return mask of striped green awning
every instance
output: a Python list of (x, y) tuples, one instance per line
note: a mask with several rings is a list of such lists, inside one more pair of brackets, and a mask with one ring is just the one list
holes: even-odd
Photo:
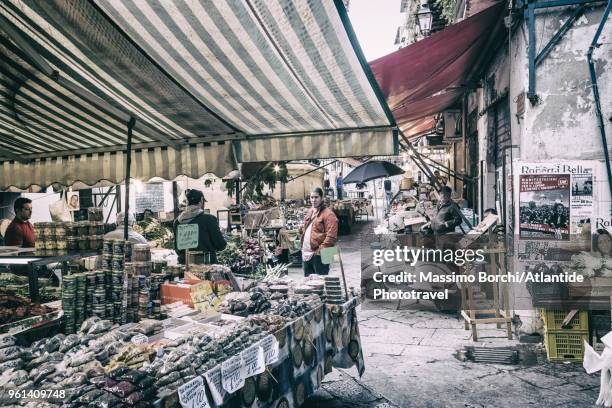
[[(206, 143), (205, 150), (223, 140), (229, 156), (213, 154), (198, 171), (226, 174), (240, 162), (395, 154), (394, 121), (352, 33), (342, 1), (272, 0), (111, 0), (73, 1), (6, 0), (0, 3), (0, 125), (0, 159), (39, 160), (34, 164), (3, 163), (0, 172), (0, 188), (32, 184), (69, 183), (78, 175), (88, 185), (111, 175), (82, 170), (91, 162), (92, 169), (99, 165), (92, 157), (110, 155), (117, 158), (126, 144), (126, 120), (80, 93), (79, 88), (137, 120), (132, 142), (153, 148), (174, 145), (166, 151), (174, 151), (179, 158), (196, 143)], [(81, 162), (78, 173), (64, 172), (47, 158), (74, 156), (90, 152)], [(174, 178), (176, 173), (160, 174), (166, 167), (185, 171), (184, 162), (148, 167), (148, 172), (136, 172), (133, 176), (146, 179), (156, 176)], [(7, 174), (19, 167), (36, 179), (28, 180)], [(54, 73), (43, 72), (33, 53)], [(57, 167), (57, 171), (38, 171), (43, 166)], [(57, 76), (77, 86), (68, 88)], [(237, 156), (231, 156), (231, 139)]]
[[(125, 179), (125, 153), (122, 151), (64, 156), (51, 158), (37, 159), (28, 164), (11, 161), (0, 162), (0, 175), (3, 181), (4, 189), (24, 189), (33, 186), (47, 186), (55, 184), (70, 185), (76, 182), (87, 185), (105, 185), (122, 183)], [(132, 154), (132, 177), (144, 181), (156, 177), (171, 180), (183, 175), (193, 178), (198, 178), (207, 173), (224, 174), (233, 165), (234, 161), (231, 144), (227, 143), (221, 144), (215, 143), (210, 145), (199, 144), (185, 146), (179, 150), (162, 147), (136, 149)]]

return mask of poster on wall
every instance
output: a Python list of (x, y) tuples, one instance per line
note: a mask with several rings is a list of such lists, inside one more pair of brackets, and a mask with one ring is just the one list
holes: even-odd
[(594, 226), (595, 210), (602, 198), (598, 198), (597, 172), (601, 170), (602, 163), (598, 161), (573, 161), (563, 162), (515, 163), (514, 172), (517, 176), (514, 185), (518, 194), (518, 207), (515, 212), (519, 238), (515, 244), (519, 260), (535, 260), (568, 261), (575, 253), (591, 250), (591, 230)]
[(538, 239), (569, 240), (570, 234), (570, 175), (555, 175), (539, 174), (537, 175), (521, 175), (519, 183), (519, 238)]
[(137, 213), (141, 213), (148, 209), (155, 213), (156, 212), (164, 212), (164, 188), (162, 183), (153, 183), (149, 184), (144, 184), (142, 191), (137, 191), (135, 195), (135, 210)]

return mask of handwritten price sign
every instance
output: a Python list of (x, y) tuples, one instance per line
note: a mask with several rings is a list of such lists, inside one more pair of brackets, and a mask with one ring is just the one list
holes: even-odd
[(251, 377), (255, 375), (263, 373), (265, 370), (265, 363), (263, 350), (261, 346), (256, 344), (241, 352), (241, 357), (243, 361), (244, 373), (244, 377), (247, 378)]
[(178, 388), (179, 401), (184, 408), (209, 408), (210, 406), (206, 395), (203, 378), (199, 376)]
[(228, 393), (232, 393), (238, 390), (244, 386), (245, 382), (245, 377), (243, 376), (242, 365), (242, 360), (240, 356), (235, 356), (223, 362), (221, 370), (222, 372), (222, 381), (223, 387)]
[(182, 250), (196, 248), (198, 245), (199, 228), (197, 224), (180, 224), (177, 228), (177, 249)]
[(266, 337), (261, 341), (261, 346), (263, 349), (264, 355), (265, 365), (269, 365), (274, 363), (279, 360), (279, 344), (277, 340), (274, 335), (270, 335)]
[(215, 404), (219, 406), (223, 404), (224, 397), (226, 392), (223, 388), (222, 383), (222, 379), (221, 366), (217, 366), (210, 370), (205, 373), (206, 380), (208, 384)]

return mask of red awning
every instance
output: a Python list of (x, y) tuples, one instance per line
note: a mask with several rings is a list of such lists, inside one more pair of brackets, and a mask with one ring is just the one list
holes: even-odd
[(472, 73), (482, 64), (484, 55), (504, 37), (501, 35), (503, 26), (501, 20), (505, 10), (505, 1), (501, 1), (479, 13), (432, 35), (425, 39), (369, 63), (371, 68), (400, 128), (404, 130), (415, 126), (413, 122), (440, 112), (453, 105), (462, 94), (467, 81)]

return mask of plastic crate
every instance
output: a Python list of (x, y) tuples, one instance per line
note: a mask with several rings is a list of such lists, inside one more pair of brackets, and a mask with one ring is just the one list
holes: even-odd
[(566, 326), (562, 327), (562, 324), (569, 311), (557, 310), (542, 309), (542, 318), (544, 322), (544, 327), (545, 331), (555, 331), (559, 330), (568, 331), (584, 331), (588, 332), (589, 328), (588, 313), (586, 310), (578, 311)]
[(555, 362), (569, 361), (572, 362), (582, 362), (584, 354), (584, 341), (588, 343), (589, 337), (588, 332), (568, 331), (559, 331), (545, 332), (544, 341), (548, 360)]

